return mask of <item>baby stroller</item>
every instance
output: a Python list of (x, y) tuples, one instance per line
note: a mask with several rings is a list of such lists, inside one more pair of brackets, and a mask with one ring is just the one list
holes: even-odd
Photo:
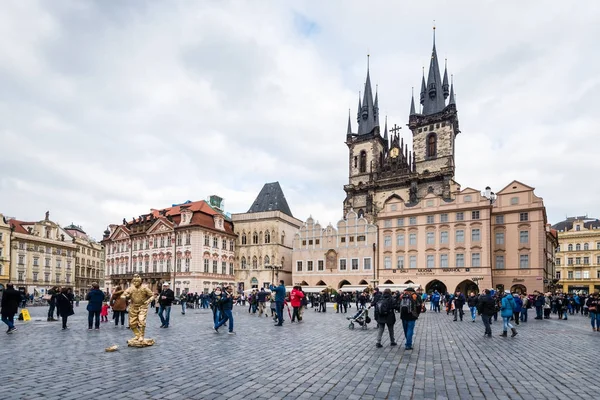
[(368, 329), (367, 323), (368, 325), (371, 321), (371, 319), (368, 315), (368, 310), (365, 308), (361, 308), (354, 316), (348, 317), (347, 318), (350, 322), (348, 328), (351, 330), (355, 329), (354, 328), (356, 323), (362, 327), (362, 329)]

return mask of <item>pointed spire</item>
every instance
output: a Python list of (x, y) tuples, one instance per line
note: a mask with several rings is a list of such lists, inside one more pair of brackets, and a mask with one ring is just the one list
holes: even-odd
[(370, 134), (375, 128), (379, 126), (378, 112), (378, 108), (374, 102), (370, 77), (369, 61), (369, 57), (368, 55), (367, 75), (365, 85), (365, 89), (362, 102), (360, 105), (358, 123), (359, 121), (358, 135), (363, 135)]
[(443, 94), (443, 83), (440, 72), (435, 42), (435, 25), (434, 27), (434, 35), (433, 46), (426, 88), (427, 93), (426, 94), (422, 113), (425, 115), (429, 115), (437, 113), (443, 110), (445, 106), (445, 100)]
[(455, 98), (454, 90), (453, 85), (453, 74), (451, 77), (451, 81), (452, 81), (450, 89), (449, 100), (448, 105), (452, 105), (450, 104), (456, 105)]
[(445, 61), (445, 70), (444, 74), (442, 87), (444, 95), (444, 99), (448, 98), (449, 93), (448, 89), (449, 87), (448, 82), (447, 63), (447, 58)]
[(416, 114), (415, 110), (414, 97), (414, 86), (412, 89), (411, 99), (410, 112), (410, 114), (411, 116)]
[(352, 134), (351, 119), (350, 112), (351, 112), (349, 108), (348, 124), (347, 129), (347, 135), (351, 135)]
[(374, 126), (379, 126), (379, 115), (378, 96), (378, 85), (376, 85), (376, 91), (374, 103), (374, 109), (375, 123), (376, 125)]
[(384, 134), (383, 138), (386, 142), (388, 140), (388, 136), (387, 119), (387, 115), (385, 119), (385, 123)]
[(423, 68), (423, 72), (421, 88), (420, 97), (420, 104), (423, 105), (425, 101), (426, 89), (426, 85), (424, 73), (424, 66)]
[(362, 107), (361, 102), (361, 92), (359, 91), (358, 105), (357, 114), (357, 122), (360, 123), (361, 117), (361, 111)]

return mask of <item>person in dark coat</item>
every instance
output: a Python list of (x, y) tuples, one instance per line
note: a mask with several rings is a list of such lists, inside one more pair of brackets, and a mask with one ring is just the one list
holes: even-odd
[(492, 336), (491, 325), (491, 321), (492, 317), (496, 312), (496, 306), (495, 301), (492, 297), (490, 292), (488, 289), (484, 289), (482, 293), (479, 297), (477, 305), (477, 309), (478, 313), (482, 316), (482, 320), (485, 327), (485, 331), (484, 336), (490, 337)]
[(11, 334), (18, 329), (14, 325), (14, 317), (18, 311), (18, 307), (21, 300), (21, 295), (18, 291), (14, 289), (14, 285), (11, 283), (7, 283), (6, 288), (3, 294), (1, 304), (1, 317), (2, 321), (8, 326), (7, 334)]
[(74, 314), (72, 301), (69, 295), (69, 288), (63, 287), (60, 292), (56, 297), (56, 301), (58, 308), (60, 311), (60, 315), (62, 319), (62, 330), (68, 329), (67, 325), (67, 321), (68, 317)]
[[(396, 321), (395, 312), (397, 304), (392, 297), (391, 290), (387, 287), (381, 296), (382, 297), (377, 296), (378, 301), (371, 303), (375, 308), (375, 313), (374, 317), (378, 324), (378, 331), (376, 347), (381, 348), (381, 340), (386, 326), (387, 326), (390, 339), (390, 346), (396, 346), (394, 335), (394, 325)], [(377, 306), (381, 303), (385, 303), (385, 306)], [(385, 310), (383, 313), (379, 310)]]
[(100, 325), (100, 314), (105, 296), (103, 292), (99, 288), (98, 283), (92, 283), (92, 290), (87, 294), (86, 299), (89, 302), (87, 307), (88, 315), (88, 330), (92, 330), (92, 325), (95, 321), (95, 329), (99, 331)]

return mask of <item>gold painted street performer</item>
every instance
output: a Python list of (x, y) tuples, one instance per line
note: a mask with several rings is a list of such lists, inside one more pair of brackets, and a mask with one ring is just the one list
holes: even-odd
[(151, 290), (146, 287), (141, 286), (142, 281), (139, 275), (135, 274), (131, 282), (132, 285), (124, 291), (120, 298), (130, 299), (129, 318), (129, 326), (135, 337), (129, 340), (128, 341), (128, 346), (135, 347), (144, 347), (151, 346), (155, 343), (153, 339), (146, 339), (144, 338), (148, 308), (149, 304), (153, 300), (154, 296)]

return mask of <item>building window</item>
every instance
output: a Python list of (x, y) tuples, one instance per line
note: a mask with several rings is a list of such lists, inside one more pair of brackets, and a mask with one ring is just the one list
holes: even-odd
[(472, 200), (472, 199), (471, 195), (466, 195), (464, 198), (464, 202), (471, 202)]
[(246, 264), (246, 259), (247, 258), (243, 257), (241, 259), (241, 269), (246, 269), (247, 265)]
[(409, 225), (416, 225), (417, 223), (417, 218), (415, 217), (410, 217), (409, 220)]
[(254, 256), (252, 260), (252, 267), (253, 269), (257, 269), (258, 267), (258, 260), (256, 256)]
[(437, 137), (435, 133), (430, 133), (427, 137), (427, 157), (430, 158), (436, 157), (437, 151)]
[(456, 221), (463, 221), (464, 219), (464, 213), (462, 212), (457, 212), (456, 215)]
[(520, 231), (520, 242), (521, 244), (525, 244), (529, 242), (529, 232), (527, 231)]
[(398, 256), (397, 259), (397, 269), (403, 269), (404, 267), (404, 256)]
[(417, 268), (417, 257), (413, 255), (409, 257), (409, 268)]
[(426, 262), (427, 260), (427, 268), (434, 268), (434, 264), (435, 264), (434, 260), (435, 256), (433, 255), (427, 255)]
[(471, 264), (472, 267), (479, 267), (481, 266), (480, 253), (472, 253)]
[[(404, 226), (404, 218), (398, 218), (397, 221), (397, 226), (400, 227)], [(597, 244), (600, 246), (600, 243)]]
[(588, 279), (590, 278), (590, 274), (589, 271), (583, 271), (583, 279)]
[(227, 273), (227, 264), (226, 262), (222, 262), (222, 271), (221, 269), (222, 275), (226, 275)]
[[(33, 266), (39, 266), (39, 257), (34, 257), (33, 260)], [(2, 255), (2, 249), (0, 249), (0, 258)]]
[(496, 258), (496, 269), (504, 269), (505, 267), (504, 260), (504, 256), (502, 255), (497, 255)]
[(265, 265), (270, 265), (270, 259), (268, 255), (264, 257), (264, 265), (267, 266)]
[(472, 211), (471, 219), (474, 220), (479, 220), (480, 218), (480, 211)]
[[(190, 272), (190, 260), (191, 259), (187, 258), (185, 260), (185, 272)], [(161, 262), (161, 272), (162, 270), (162, 260)]]
[(404, 234), (397, 234), (397, 246), (398, 246), (404, 247), (405, 243), (405, 239)]
[(440, 232), (440, 243), (443, 244), (448, 244), (449, 239), (449, 235), (448, 231), (444, 231)]
[(319, 271), (323, 271), (324, 269), (324, 261), (322, 260), (318, 260), (317, 269)]
[(259, 233), (255, 232), (253, 234), (253, 244), (257, 244), (259, 243), (258, 234)]
[[(45, 267), (51, 267), (51, 260), (50, 258), (46, 258), (45, 261)], [(22, 257), (21, 255), (20, 257)]]
[(435, 232), (427, 232), (426, 237), (426, 242), (428, 245), (432, 245), (435, 244)]
[(526, 212), (524, 213), (520, 213), (520, 222), (524, 222), (529, 220), (528, 217), (528, 213)]
[(448, 254), (441, 254), (440, 257), (440, 267), (443, 268), (448, 268)]
[(585, 243), (583, 247), (584, 251), (588, 251), (589, 249), (589, 244), (587, 243)]
[(230, 249), (229, 249), (232, 253), (234, 250), (234, 241), (232, 240), (230, 240)]
[(575, 259), (575, 263), (576, 265), (580, 265), (581, 263), (581, 257), (576, 257)]
[[(24, 265), (24, 255), (19, 255), (18, 258), (18, 264), (20, 265)], [(50, 259), (46, 259), (48, 263), (49, 260)]]
[[(363, 241), (365, 240), (365, 237), (363, 236), (358, 236), (358, 241)], [(320, 239), (315, 239), (315, 245), (320, 245)], [(361, 239), (362, 237), (362, 240)]]
[(574, 271), (574, 278), (577, 279), (581, 279), (581, 271)]
[(384, 239), (384, 246), (387, 247), (391, 246), (391, 236), (385, 236)]
[(345, 237), (341, 237), (340, 240), (341, 243), (345, 243), (346, 242), (346, 238)]
[(213, 274), (217, 274), (218, 272), (218, 262), (217, 260), (213, 260), (213, 265), (212, 272)]
[(24, 281), (24, 273), (23, 271), (19, 271), (18, 274), (18, 281)]
[(510, 201), (511, 206), (512, 205), (516, 205), (519, 204), (519, 198), (517, 197), (512, 197)]
[(234, 275), (234, 264), (230, 262), (229, 265), (229, 275)]
[(456, 255), (456, 267), (459, 268), (464, 267), (464, 254), (460, 253), (459, 253), (457, 254)]
[(504, 215), (496, 215), (495, 218), (495, 223), (498, 224), (504, 224)]
[(597, 260), (596, 264), (600, 265), (600, 256), (597, 256)]
[(384, 226), (385, 228), (389, 228), (392, 227), (392, 221), (388, 219), (389, 220), (384, 220)]
[(555, 271), (555, 278), (559, 280), (561, 279), (561, 271), (557, 271), (556, 273)]
[(162, 237), (160, 239), (160, 246), (161, 248), (165, 247), (165, 239), (166, 238)]
[(351, 269), (354, 271), (359, 270), (359, 260), (357, 259), (352, 259), (351, 262)]
[(481, 240), (480, 229), (472, 229), (471, 233), (472, 233), (471, 241), (474, 242), (478, 242)]
[(307, 272), (312, 272), (313, 270), (313, 261), (307, 261)]
[(567, 279), (573, 279), (573, 271), (568, 271), (567, 274)]
[(391, 257), (387, 256), (385, 257), (384, 258), (384, 268), (387, 269), (391, 269)]
[(417, 234), (415, 233), (410, 233), (409, 236), (409, 245), (416, 245), (417, 243)]
[(365, 152), (364, 150), (360, 152), (360, 159), (359, 172), (361, 173), (365, 173), (367, 168), (367, 159), (366, 150)]
[(213, 237), (213, 246), (211, 247), (215, 248), (218, 248), (218, 239), (217, 237)]
[(464, 243), (464, 230), (457, 230), (456, 233), (456, 242), (459, 243)]
[(390, 211), (397, 211), (397, 206), (396, 204), (392, 204), (390, 207)]
[(495, 235), (495, 239), (496, 245), (504, 245), (504, 232), (496, 232)]
[(440, 215), (440, 222), (443, 223), (447, 223), (448, 221), (448, 214), (446, 213)]
[(567, 265), (573, 265), (573, 258), (568, 258), (567, 261)]
[(596, 245), (596, 250), (600, 250), (600, 242), (597, 242)]
[(557, 258), (555, 262), (556, 265), (559, 266), (561, 265), (561, 259), (559, 258)]
[(38, 281), (38, 272), (33, 272), (33, 281), (36, 282)]
[(529, 255), (520, 255), (520, 268), (524, 269), (529, 268)]
[(434, 216), (435, 215), (428, 215), (427, 218), (427, 224), (433, 224), (435, 219)]
[(267, 231), (266, 230), (264, 238), (265, 242), (265, 244), (269, 244), (270, 242), (270, 236), (271, 236), (269, 232)]
[(574, 245), (570, 244), (568, 246), (568, 251), (573, 251), (573, 246)]
[(347, 268), (346, 263), (346, 259), (340, 259), (339, 262), (339, 269), (343, 271), (345, 271)]
[(580, 251), (581, 249), (581, 245), (580, 244), (576, 244), (576, 251)]
[[(208, 259), (204, 259), (204, 273), (209, 273), (210, 260)], [(178, 267), (179, 269), (180, 267), (180, 263)], [(179, 262), (181, 260), (178, 260), (178, 264)], [(245, 264), (245, 260), (244, 258), (244, 262)]]
[(576, 227), (576, 231), (580, 231), (581, 228), (580, 225), (576, 225), (575, 229)]
[(242, 234), (241, 243), (242, 245), (246, 245), (247, 243), (247, 237), (245, 233)]

